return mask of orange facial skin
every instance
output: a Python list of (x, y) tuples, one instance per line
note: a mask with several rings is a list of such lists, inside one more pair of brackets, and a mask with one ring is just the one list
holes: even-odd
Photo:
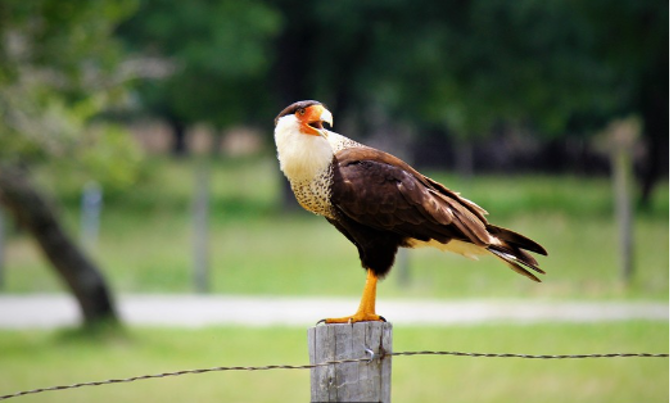
[(316, 136), (323, 136), (323, 131), (324, 129), (323, 124), (324, 122), (322, 118), (324, 111), (327, 111), (324, 106), (319, 104), (320, 105), (313, 105), (306, 108), (301, 108), (296, 111), (295, 114), (300, 123), (300, 131), (305, 134)]

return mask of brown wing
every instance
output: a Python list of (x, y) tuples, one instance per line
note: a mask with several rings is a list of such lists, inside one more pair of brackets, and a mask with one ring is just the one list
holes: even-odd
[(487, 230), (486, 212), (476, 205), (419, 173), (403, 161), (391, 155), (375, 149), (361, 147), (346, 149), (337, 153), (335, 159), (334, 180), (331, 199), (334, 205), (350, 218), (362, 224), (376, 228), (390, 231), (423, 241), (436, 240), (442, 243), (455, 239), (469, 242), (486, 248), (491, 242), (491, 237)]
[(546, 255), (544, 248), (524, 236), (506, 229), (488, 224), (485, 217), (486, 211), (470, 201), (418, 172), (406, 163), (391, 155), (372, 148), (360, 147), (342, 150), (336, 154), (334, 160), (334, 178), (331, 200), (336, 208), (350, 219), (375, 229), (389, 231), (403, 236), (407, 240), (414, 239), (426, 242), (433, 240), (445, 244), (452, 240), (464, 241), (486, 249), (505, 262), (515, 271), (535, 281), (540, 280), (523, 267), (543, 273), (535, 259), (522, 249)]

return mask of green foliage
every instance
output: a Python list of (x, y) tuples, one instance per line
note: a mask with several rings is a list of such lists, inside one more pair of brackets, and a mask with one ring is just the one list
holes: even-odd
[(79, 148), (75, 160), (87, 169), (87, 177), (94, 178), (110, 193), (127, 189), (138, 181), (140, 172), (139, 168), (142, 163), (143, 154), (122, 126), (108, 124), (110, 125), (96, 125), (90, 128), (84, 141), (91, 146)]
[[(615, 74), (624, 64), (623, 60), (604, 57), (598, 50), (618, 21), (600, 20), (600, 24), (594, 24), (593, 16), (569, 2), (517, 1), (512, 2), (483, 0), (466, 3), (425, 1), (412, 2), (411, 8), (405, 2), (396, 2), (366, 10), (371, 17), (359, 31), (372, 36), (371, 55), (365, 61), (370, 72), (365, 78), (369, 85), (362, 90), (377, 94), (375, 101), (396, 111), (405, 112), (409, 119), (421, 119), (443, 125), (464, 137), (488, 135), (493, 124), (503, 121), (519, 124), (531, 124), (540, 128), (542, 132), (556, 135), (564, 132), (572, 117), (579, 114), (603, 115), (622, 108), (622, 102), (631, 102), (633, 95), (629, 84), (622, 90), (621, 75)], [(599, 11), (606, 9), (614, 13), (629, 6), (631, 2), (592, 6)], [(639, 33), (630, 30), (619, 34), (632, 43), (644, 42)], [(628, 78), (639, 77), (643, 71), (628, 67)]]
[(618, 115), (643, 115), (650, 107), (644, 101), (660, 71), (667, 71), (667, 3), (658, 1), (520, 1), (478, 0), (468, 2), (431, 0), (359, 1), (350, 0), (301, 2), (293, 0), (224, 2), (197, 1), (182, 3), (142, 1), (137, 14), (118, 31), (128, 49), (137, 54), (160, 57), (178, 68), (172, 76), (159, 80), (142, 81), (137, 89), (144, 106), (155, 115), (189, 124), (202, 121), (223, 127), (242, 122), (269, 125), (269, 119), (283, 106), (278, 103), (313, 97), (354, 118), (380, 112), (418, 128), (436, 126), (462, 139), (489, 136), (497, 124), (526, 127), (541, 136), (556, 137), (570, 133), (579, 135), (590, 134)]
[[(138, 153), (125, 132), (106, 123), (99, 116), (123, 100), (124, 84), (117, 71), (122, 57), (117, 41), (111, 35), (115, 26), (133, 10), (133, 3), (126, 0), (103, 2), (51, 1), (47, 0), (28, 2), (10, 0), (0, 3), (0, 108), (2, 115), (0, 122), (0, 162), (16, 164), (48, 163), (74, 165), (101, 181), (116, 186), (127, 185), (132, 182), (138, 161)], [(110, 154), (124, 157), (109, 162)]]
[(176, 72), (166, 79), (142, 82), (138, 88), (145, 108), (170, 120), (178, 120), (188, 123), (207, 122), (217, 127), (224, 127), (260, 117), (259, 112), (269, 103), (263, 83), (270, 66), (271, 41), (281, 27), (278, 14), (263, 1), (228, 1), (216, 2), (199, 0), (186, 2), (170, 2), (152, 1), (142, 2), (136, 15), (120, 27), (119, 32), (131, 52), (162, 58), (175, 64)]

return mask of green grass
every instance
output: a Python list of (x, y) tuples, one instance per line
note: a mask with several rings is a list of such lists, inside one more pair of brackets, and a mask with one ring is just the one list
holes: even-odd
[[(438, 173), (430, 175), (488, 209), (492, 223), (515, 229), (543, 243), (551, 254), (539, 260), (548, 273), (538, 285), (511, 272), (493, 258), (478, 262), (428, 249), (408, 252), (409, 282), (401, 285), (398, 267), (379, 287), (379, 297), (582, 299), (635, 299), (668, 300), (668, 183), (659, 188), (652, 210), (638, 213), (635, 223), (636, 272), (633, 284), (625, 288), (618, 279), (617, 228), (613, 220), (610, 185), (608, 179), (542, 176), (478, 177), (468, 182)], [(302, 212), (286, 214), (279, 209), (281, 180), (274, 158), (211, 161), (212, 212), (210, 217), (211, 279), (213, 293), (321, 296), (359, 296), (364, 278), (354, 247), (321, 218)], [(193, 330), (142, 328), (98, 338), (62, 331), (0, 331), (0, 394), (46, 386), (215, 366), (249, 366), (273, 364), (306, 364), (306, 330), (291, 328), (242, 328), (222, 327)], [(536, 360), (440, 357), (394, 357), (393, 401), (590, 402), (668, 402), (668, 359), (634, 359)], [(156, 159), (146, 163), (142, 181), (130, 190), (106, 195), (99, 246), (93, 253), (116, 292), (191, 292), (192, 230), (190, 214), (195, 162)], [(668, 322), (632, 322), (593, 324), (544, 324), (521, 326), (498, 324), (437, 328), (408, 328), (395, 324), (394, 350), (441, 350), (546, 354), (668, 351)], [(27, 396), (14, 401), (96, 402), (309, 401), (309, 371), (272, 371), (211, 373)], [(63, 290), (61, 285), (26, 235), (11, 233), (7, 247), (4, 291), (25, 293)], [(54, 193), (68, 229), (76, 235), (80, 179), (57, 172), (41, 172), (40, 181)]]
[[(95, 338), (73, 332), (0, 331), (0, 394), (41, 387), (215, 366), (257, 366), (273, 364), (307, 364), (306, 330), (294, 328), (210, 328), (191, 330), (139, 328), (120, 334)], [(633, 358), (545, 360), (421, 356), (393, 358), (392, 400), (398, 402), (668, 402), (668, 358)], [(595, 324), (544, 324), (520, 326), (498, 324), (441, 328), (407, 328), (397, 324), (394, 328), (394, 351), (439, 350), (498, 353), (569, 354), (621, 352), (668, 352), (668, 322), (623, 322)], [(20, 402), (309, 402), (309, 370), (277, 370), (259, 372), (219, 372), (39, 394), (12, 400)]]
[[(550, 257), (540, 257), (540, 263), (547, 272), (542, 284), (536, 284), (513, 273), (493, 258), (484, 258), (478, 262), (428, 249), (409, 251), (408, 256), (409, 282), (401, 285), (398, 267), (380, 287), (379, 294), (385, 297), (509, 297), (601, 299), (626, 298), (668, 300), (668, 183), (659, 188), (651, 211), (638, 213), (635, 223), (635, 255), (636, 273), (631, 285), (625, 288), (619, 280), (617, 227), (612, 217), (611, 189), (608, 179), (546, 176), (477, 177), (468, 182), (439, 173), (429, 174), (486, 208), (491, 222), (514, 229), (535, 239), (547, 248)], [(211, 290), (216, 293), (296, 295), (359, 295), (364, 279), (355, 248), (323, 219), (305, 212), (286, 214), (280, 211), (281, 174), (273, 157), (211, 161), (211, 196), (210, 236)], [(147, 162), (141, 182), (130, 190), (107, 195), (102, 220), (99, 246), (93, 253), (117, 292), (187, 292), (192, 290), (192, 227), (190, 218), (196, 162), (155, 159)], [(13, 235), (8, 242), (5, 276), (5, 291), (28, 292), (61, 290), (61, 286), (29, 239), (21, 235)], [(76, 234), (78, 215), (77, 197), (82, 181), (62, 173), (46, 172), (40, 175), (41, 180), (57, 195), (69, 229)]]

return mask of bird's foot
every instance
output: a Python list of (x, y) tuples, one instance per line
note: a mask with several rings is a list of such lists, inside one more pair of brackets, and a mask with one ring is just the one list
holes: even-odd
[(351, 323), (373, 321), (379, 321), (386, 322), (385, 318), (374, 313), (357, 312), (357, 313), (351, 316), (348, 316), (336, 318), (328, 318), (320, 320), (317, 324), (322, 323), (328, 324), (347, 323)]

